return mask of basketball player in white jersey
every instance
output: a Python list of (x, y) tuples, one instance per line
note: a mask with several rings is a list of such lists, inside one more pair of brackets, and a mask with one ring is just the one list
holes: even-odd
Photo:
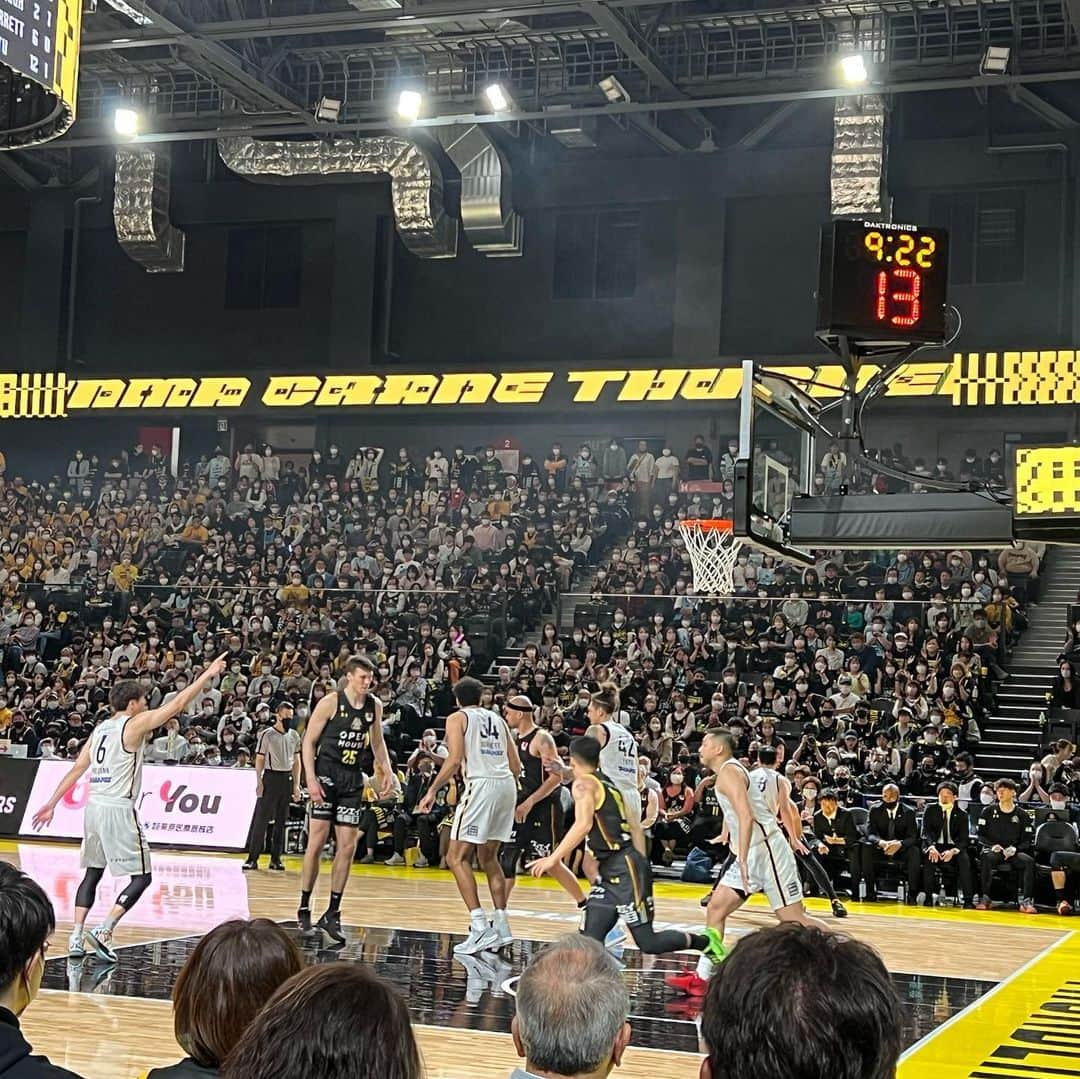
[[(763, 892), (779, 922), (798, 922), (824, 930), (828, 927), (805, 912), (802, 887), (792, 848), (779, 826), (778, 817), (783, 812), (788, 820), (790, 796), (784, 796), (776, 772), (763, 768), (751, 774), (734, 756), (736, 742), (730, 732), (719, 727), (707, 731), (698, 754), (702, 765), (716, 774), (715, 791), (729, 836), (729, 844), (736, 857), (718, 883), (707, 908), (706, 925), (723, 935), (727, 918), (755, 892)], [(703, 955), (696, 970), (665, 979), (668, 985), (694, 996), (704, 995), (715, 964)]]
[(615, 718), (621, 714), (619, 710), (619, 690), (609, 683), (601, 686), (592, 696), (588, 709), (588, 716), (592, 725), (585, 732), (601, 744), (600, 770), (619, 791), (622, 796), (634, 847), (643, 855), (647, 855), (645, 834), (641, 822), (641, 799), (638, 787), (638, 745), (632, 733)]
[[(464, 770), (465, 790), (455, 810), (447, 861), (470, 915), (470, 934), (453, 950), (466, 955), (499, 948), (513, 941), (506, 913), (507, 899), (506, 880), (498, 859), (500, 844), (510, 840), (514, 830), (520, 758), (507, 724), (498, 713), (478, 706), (484, 686), (474, 678), (459, 679), (453, 690), (459, 709), (447, 717), (446, 740), (449, 753), (429, 790), (416, 809), (418, 814), (431, 813), (437, 792), (449, 783), (459, 768)], [(486, 876), (495, 910), (491, 924), (482, 910), (472, 866), (473, 849)]]
[[(140, 795), (143, 758), (149, 736), (198, 697), (226, 667), (227, 653), (215, 659), (189, 687), (157, 710), (147, 710), (145, 691), (137, 680), (122, 680), (112, 688), (108, 699), (114, 716), (96, 726), (74, 764), (45, 805), (33, 817), (34, 828), (40, 828), (52, 820), (56, 806), (86, 772), (90, 771), (90, 788), (84, 818), (81, 864), (86, 872), (76, 894), (74, 924), (69, 940), (69, 955), (84, 956), (87, 943), (105, 962), (117, 962), (111, 939), (116, 924), (148, 888), (152, 880), (148, 845), (135, 809)], [(114, 876), (132, 877), (101, 926), (88, 932), (84, 926), (106, 866)]]

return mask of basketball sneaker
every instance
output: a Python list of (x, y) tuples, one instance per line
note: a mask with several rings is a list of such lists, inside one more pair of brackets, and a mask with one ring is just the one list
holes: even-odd
[(500, 937), (498, 931), (489, 924), (483, 928), (471, 927), (468, 937), (463, 941), (454, 946), (453, 952), (468, 955), (472, 955), (484, 951), (498, 949)]
[(512, 933), (505, 910), (497, 910), (494, 913), (491, 927), (498, 936), (498, 943), (495, 950), (512, 944), (514, 939)]
[(403, 866), (406, 864), (404, 857), (396, 851), (392, 856), (383, 862), (384, 865), (396, 867)]
[(84, 931), (82, 927), (74, 927), (69, 935), (68, 944), (69, 956), (76, 958), (85, 956), (86, 952), (84, 941)]
[(112, 946), (112, 930), (101, 926), (96, 929), (85, 932), (84, 940), (93, 950), (100, 959), (108, 963), (114, 963), (118, 962), (118, 956)]
[(327, 910), (316, 924), (316, 929), (320, 930), (328, 935), (337, 945), (343, 945), (348, 941), (341, 927), (340, 912)]
[(727, 951), (723, 940), (723, 936), (717, 929), (705, 926), (704, 933), (709, 943), (704, 953), (709, 958), (715, 963), (723, 962), (727, 955)]
[(1073, 907), (1067, 900), (1063, 899), (1057, 904), (1057, 913), (1062, 916), (1067, 916), (1073, 914)]
[(306, 907), (300, 907), (297, 912), (297, 922), (300, 932), (305, 935), (310, 935), (313, 931), (310, 908)]
[(704, 996), (708, 988), (708, 981), (702, 978), (693, 970), (688, 970), (678, 975), (670, 975), (665, 978), (665, 984), (683, 994), (692, 997)]
[(416, 859), (414, 863), (414, 868), (428, 868), (431, 864), (421, 853)]

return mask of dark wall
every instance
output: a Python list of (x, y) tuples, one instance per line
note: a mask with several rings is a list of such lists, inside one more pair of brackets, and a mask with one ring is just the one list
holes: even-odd
[[(180, 275), (148, 275), (122, 252), (115, 241), (107, 183), (101, 205), (86, 212), (74, 353), (87, 372), (231, 370), (247, 365), (294, 370), (357, 370), (369, 365), (546, 364), (673, 358), (685, 362), (743, 355), (823, 355), (813, 338), (817, 232), (828, 214), (830, 128), (827, 103), (803, 103), (760, 148), (615, 160), (591, 151), (513, 155), (515, 203), (525, 219), (525, 255), (519, 259), (482, 259), (462, 232), (457, 259), (421, 260), (379, 234), (391, 212), (388, 182), (283, 186), (244, 182), (219, 166), (208, 183), (179, 168), (170, 215), (187, 236), (187, 269)], [(1000, 112), (1002, 130), (990, 138), (973, 95), (939, 95), (897, 106), (888, 168), (896, 218), (937, 225), (952, 196), (967, 200), (966, 244), (979, 271), (958, 277), (950, 296), (964, 318), (956, 350), (1072, 346), (1079, 335), (1076, 283), (1078, 190), (1074, 161), (1080, 146), (1071, 132), (1032, 133), (1011, 113)], [(0, 318), (21, 346), (7, 366), (48, 370), (63, 362), (65, 274), (69, 256), (71, 193), (50, 188), (0, 207)], [(636, 287), (621, 298), (558, 298), (555, 286), (556, 238), (562, 216), (598, 209), (637, 214)], [(227, 306), (226, 279), (230, 228), (263, 225), (295, 226), (301, 233), (297, 302), (285, 307), (243, 310)], [(1014, 247), (1016, 271), (1007, 280), (988, 272), (1005, 243)], [(1017, 151), (1017, 146), (1063, 141), (1067, 147)]]

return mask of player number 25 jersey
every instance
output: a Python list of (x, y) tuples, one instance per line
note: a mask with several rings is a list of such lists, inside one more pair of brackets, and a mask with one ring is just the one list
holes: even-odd
[(118, 714), (100, 724), (93, 732), (89, 741), (90, 761), (90, 800), (102, 804), (134, 804), (140, 793), (143, 759), (145, 746), (141, 745), (131, 752), (125, 749), (123, 743), (123, 730), (130, 717), (125, 714)]
[(466, 716), (464, 766), (466, 779), (514, 778), (511, 774), (507, 752), (509, 730), (504, 720), (495, 712), (479, 706), (471, 706), (460, 709)]

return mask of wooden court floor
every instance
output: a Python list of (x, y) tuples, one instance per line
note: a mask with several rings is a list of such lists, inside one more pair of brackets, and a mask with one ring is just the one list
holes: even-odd
[[(116, 932), (122, 960), (115, 972), (66, 967), (63, 957), (80, 873), (77, 847), (38, 843), (0, 843), (0, 858), (19, 865), (47, 889), (57, 909), (58, 922), (44, 991), (24, 1017), (24, 1029), (36, 1050), (89, 1079), (133, 1079), (149, 1067), (171, 1062), (182, 1055), (174, 1040), (168, 996), (176, 970), (193, 943), (212, 926), (233, 917), (265, 916), (285, 923), (295, 918), (299, 861), (287, 858), (287, 873), (241, 873), (241, 856), (154, 852), (154, 884)], [(1026, 917), (1009, 911), (913, 910), (888, 903), (853, 905), (845, 923), (829, 920), (825, 904), (811, 900), (808, 904), (834, 927), (875, 944), (893, 975), (910, 1016), (909, 1047), (900, 1068), (900, 1077), (1080, 1076), (1080, 1053), (1053, 1050), (1054, 1026), (1033, 1040), (1048, 1050), (1046, 1060), (1027, 1055), (1034, 1036), (1027, 1030), (1056, 993), (1070, 994), (1080, 966), (1080, 944), (1073, 943), (1070, 921), (1053, 915)], [(502, 969), (465, 972), (451, 956), (452, 937), (467, 932), (467, 916), (448, 872), (357, 866), (342, 905), (342, 923), (354, 927), (345, 961), (367, 961), (397, 980), (409, 999), (429, 1079), (505, 1078), (518, 1062), (506, 1030), (514, 1005), (505, 978), (517, 974), (539, 943), (577, 929), (578, 916), (566, 895), (549, 882), (520, 879), (509, 906), (517, 944)], [(619, 1074), (630, 1079), (693, 1079), (699, 1066), (692, 1012), (663, 988), (663, 973), (682, 967), (690, 957), (642, 957), (628, 947), (624, 958), (633, 987), (635, 1039)], [(656, 886), (657, 922), (690, 927), (702, 924), (701, 886), (661, 882)], [(729, 940), (773, 922), (761, 899), (755, 899), (730, 922)], [(106, 878), (95, 913), (105, 910), (121, 886)], [(312, 905), (317, 914), (325, 906), (325, 877)]]

